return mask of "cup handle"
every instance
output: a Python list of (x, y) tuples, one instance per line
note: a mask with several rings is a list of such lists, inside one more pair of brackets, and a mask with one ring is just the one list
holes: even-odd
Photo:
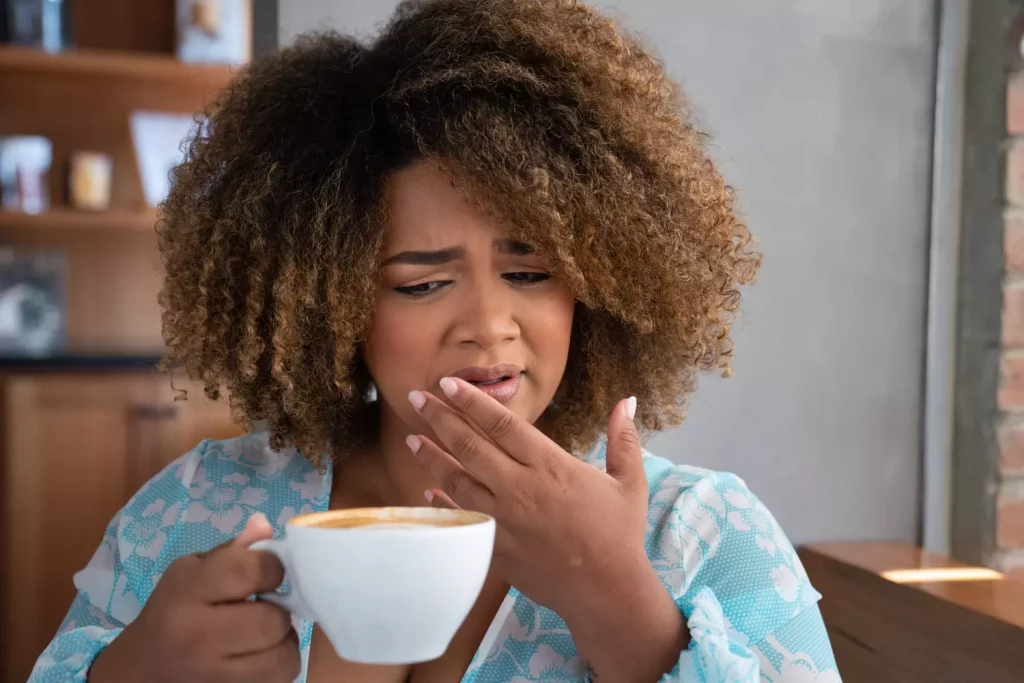
[(294, 587), (294, 573), (290, 570), (286, 539), (259, 540), (249, 546), (249, 550), (270, 552), (280, 560), (285, 570), (285, 579), (289, 581), (289, 590), (285, 592), (275, 591), (257, 594), (257, 599), (272, 603), (307, 621), (314, 621), (314, 618)]

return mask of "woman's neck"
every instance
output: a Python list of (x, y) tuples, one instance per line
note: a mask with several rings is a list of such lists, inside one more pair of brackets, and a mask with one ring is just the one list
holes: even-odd
[(408, 449), (405, 439), (411, 431), (390, 409), (386, 403), (381, 402), (379, 436), (375, 445), (364, 452), (341, 460), (334, 469), (330, 502), (330, 509), (385, 506), (423, 506), (427, 504), (423, 494), (429, 488), (437, 486)]

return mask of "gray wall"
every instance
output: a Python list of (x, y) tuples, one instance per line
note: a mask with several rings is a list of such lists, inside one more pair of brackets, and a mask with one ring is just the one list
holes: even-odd
[[(934, 3), (930, 0), (625, 0), (599, 3), (649, 39), (688, 92), (704, 127), (714, 134), (714, 154), (737, 191), (750, 226), (761, 241), (765, 258), (759, 281), (745, 293), (742, 318), (736, 329), (736, 377), (703, 381), (683, 428), (655, 437), (649, 448), (674, 460), (739, 473), (774, 512), (795, 542), (822, 540), (916, 539), (919, 518), (920, 452), (935, 31)], [(391, 12), (392, 0), (281, 0), (279, 37), (282, 45), (302, 31), (325, 26), (365, 35)]]

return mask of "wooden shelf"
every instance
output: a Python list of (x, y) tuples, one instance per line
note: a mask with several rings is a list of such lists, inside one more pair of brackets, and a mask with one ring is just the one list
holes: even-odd
[(0, 46), (0, 72), (21, 72), (26, 73), (80, 75), (128, 80), (158, 81), (165, 84), (172, 83), (207, 89), (217, 89), (226, 85), (237, 71), (237, 67), (184, 63), (173, 58), (153, 54), (82, 50), (51, 54), (38, 49)]
[(67, 231), (86, 232), (93, 231), (146, 233), (155, 234), (156, 212), (151, 210), (90, 212), (67, 209), (54, 209), (43, 213), (34, 214), (6, 211), (0, 211), (0, 231), (37, 232)]

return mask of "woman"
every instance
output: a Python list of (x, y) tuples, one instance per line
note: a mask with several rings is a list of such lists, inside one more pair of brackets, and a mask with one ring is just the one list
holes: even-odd
[[(209, 396), (225, 393), (240, 421), (266, 427), (233, 441), (202, 443), (147, 484), (113, 520), (95, 557), (75, 579), (79, 592), (65, 623), (36, 666), (32, 680), (263, 681), (659, 681), (839, 681), (814, 592), (791, 546), (767, 510), (736, 477), (673, 464), (641, 451), (640, 435), (678, 423), (698, 371), (729, 372), (731, 315), (759, 260), (725, 186), (662, 66), (597, 12), (570, 0), (429, 0), (403, 5), (372, 46), (333, 34), (310, 36), (246, 70), (223, 95), (177, 173), (158, 231), (167, 274), (161, 298), (170, 362), (204, 381)], [(361, 506), (423, 504), (424, 497), (435, 506), (461, 506), (492, 513), (500, 524), (492, 570), (477, 604), (442, 659), (411, 667), (366, 667), (339, 660), (318, 630), (249, 595), (277, 587), (283, 572), (274, 557), (246, 549), (255, 540), (277, 535), (295, 513)]]

